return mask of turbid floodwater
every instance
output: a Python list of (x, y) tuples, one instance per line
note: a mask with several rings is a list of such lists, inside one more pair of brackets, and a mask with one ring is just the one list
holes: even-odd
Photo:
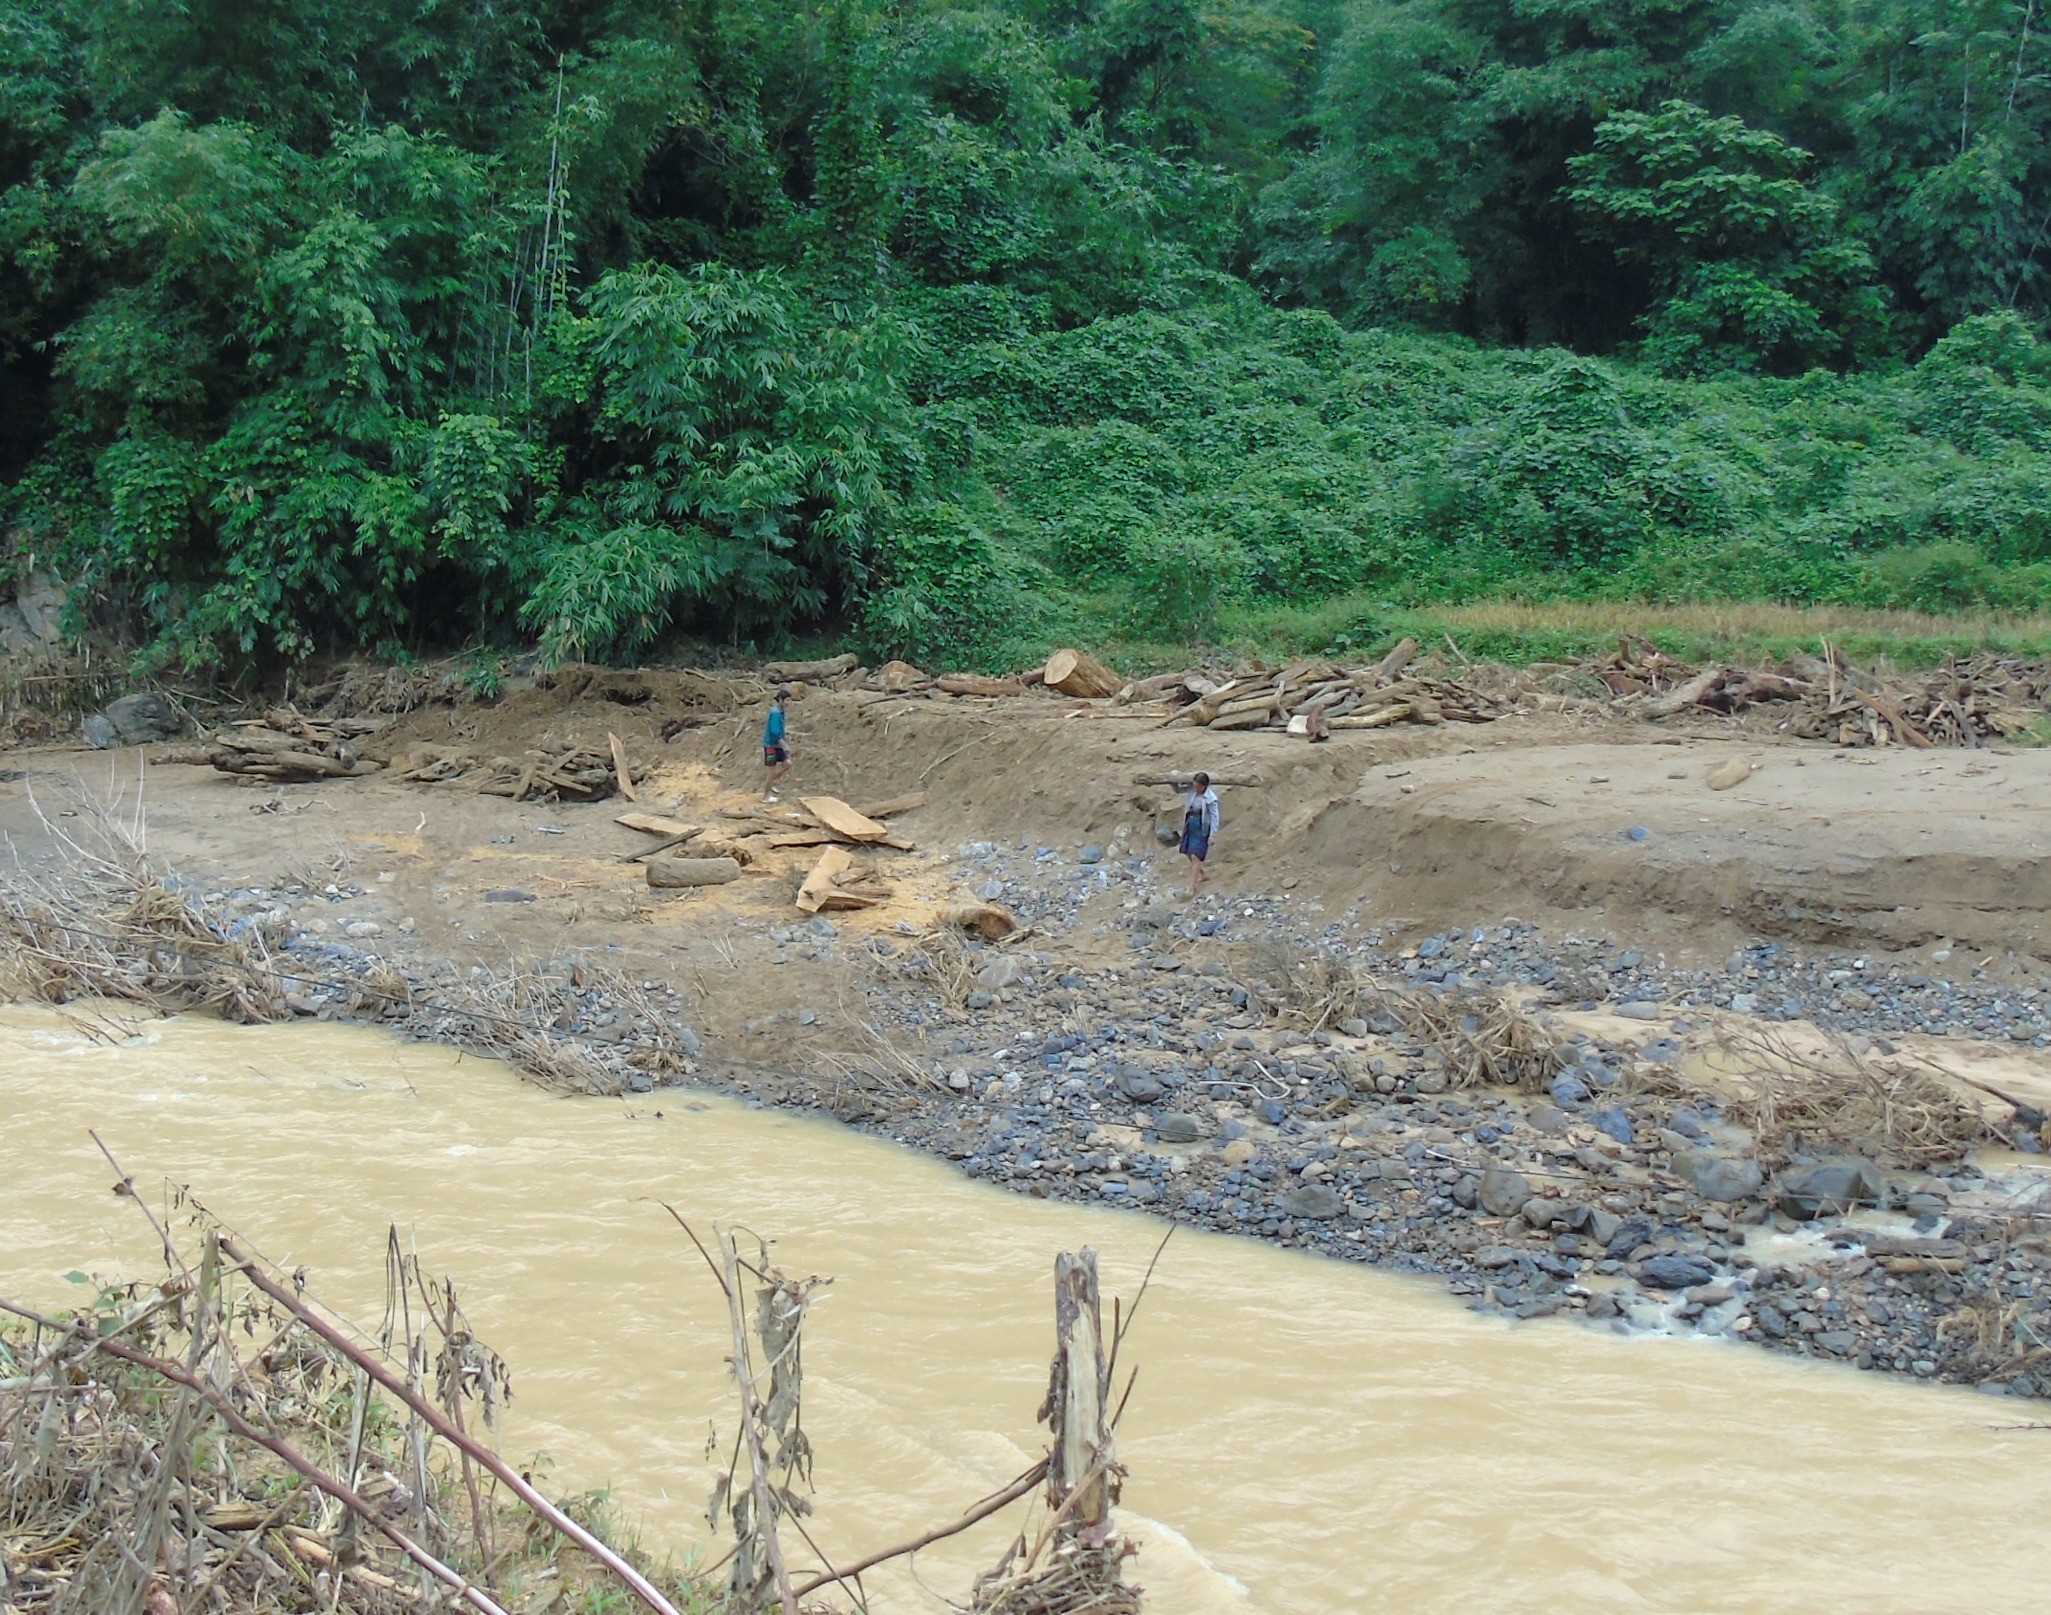
[[(1051, 1264), (1058, 1249), (1094, 1244), (1112, 1288), (1131, 1293), (1162, 1230), (1144, 1217), (1037, 1202), (974, 1185), (939, 1162), (830, 1125), (671, 1090), (625, 1103), (549, 1096), (492, 1063), (358, 1029), (78, 1018), (17, 1007), (0, 1013), (0, 1290), (48, 1303), (66, 1296), (65, 1272), (147, 1275), (153, 1242), (86, 1133), (94, 1127), (148, 1192), (179, 1184), (341, 1309), (375, 1320), (388, 1224), (461, 1287), (478, 1331), (510, 1361), (516, 1390), (503, 1445), (516, 1456), (544, 1453), (557, 1491), (609, 1487), (648, 1543), (702, 1545), (708, 1431), (730, 1433), (724, 1312), (705, 1270), (659, 1201), (701, 1226), (739, 1224), (773, 1239), (782, 1266), (835, 1278), (807, 1336), (807, 1423), (818, 1451), (816, 1534), (828, 1554), (847, 1558), (945, 1519), (1031, 1462), (1051, 1336)], [(1428, 1282), (1184, 1231), (1171, 1243), (1127, 1349), (1141, 1370), (1122, 1437), (1128, 1527), (1144, 1546), (1134, 1573), (1159, 1611), (1747, 1611), (1972, 1612), (2051, 1605), (2040, 1524), (2051, 1511), (2051, 1434), (2013, 1430), (2023, 1410), (1976, 1394), (1783, 1359), (1711, 1341), (1619, 1337), (1565, 1322), (1515, 1325), (1471, 1315)], [(999, 1523), (921, 1556), (918, 1577), (957, 1597), (1006, 1535)], [(875, 1583), (877, 1611), (940, 1607), (907, 1576)]]

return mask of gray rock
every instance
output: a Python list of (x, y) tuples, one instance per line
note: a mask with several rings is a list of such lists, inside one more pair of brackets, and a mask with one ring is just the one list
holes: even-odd
[(363, 939), (376, 937), (382, 934), (382, 926), (378, 921), (366, 919), (358, 919), (347, 922), (344, 927), (344, 934), (353, 939)]
[(1137, 1068), (1127, 1068), (1116, 1077), (1116, 1088), (1125, 1098), (1136, 1103), (1150, 1102), (1161, 1097), (1165, 1091), (1164, 1084), (1153, 1074)]
[(1684, 1149), (1673, 1152), (1673, 1170), (1700, 1195), (1708, 1199), (1729, 1202), (1750, 1199), (1758, 1194), (1763, 1184), (1763, 1174), (1757, 1163), (1749, 1159), (1725, 1157), (1706, 1150)]
[(1283, 1214), (1302, 1219), (1320, 1221), (1336, 1218), (1344, 1210), (1344, 1202), (1339, 1193), (1328, 1184), (1314, 1183), (1290, 1189), (1277, 1197), (1276, 1206)]
[(1662, 1006), (1656, 1002), (1640, 1000), (1623, 1003), (1614, 1012), (1624, 1018), (1642, 1021), (1652, 1021), (1662, 1018), (1663, 1012)]
[(994, 996), (990, 991), (978, 988), (967, 995), (964, 1006), (971, 1010), (988, 1009), (994, 1002)]
[(133, 745), (172, 738), (184, 732), (184, 719), (168, 699), (155, 691), (140, 691), (121, 696), (107, 706), (104, 714), (124, 743)]
[(1593, 1240), (1607, 1249), (1622, 1227), (1622, 1218), (1616, 1214), (1600, 1207), (1590, 1207), (1587, 1226), (1583, 1231)]
[(998, 956), (983, 965), (977, 972), (975, 978), (978, 985), (993, 992), (1014, 986), (1024, 972), (1018, 958), (1007, 954)]
[(1364, 1019), (1355, 1018), (1345, 1021), (1340, 1030), (1347, 1036), (1353, 1038), (1364, 1038), (1369, 1034), (1369, 1028), (1367, 1023)]
[(1450, 1085), (1450, 1079), (1444, 1071), (1439, 1069), (1428, 1069), (1418, 1075), (1414, 1084), (1416, 1092), (1425, 1095), (1437, 1095), (1446, 1092)]
[(1185, 1113), (1167, 1112), (1160, 1116), (1156, 1125), (1156, 1133), (1161, 1142), (1175, 1144), (1197, 1142), (1205, 1136), (1205, 1127), (1199, 1118)]
[(114, 725), (105, 715), (96, 713), (87, 717), (81, 727), (82, 734), (87, 743), (98, 749), (111, 749), (120, 743), (120, 737)]
[(1804, 1221), (1822, 1215), (1840, 1215), (1860, 1205), (1878, 1205), (1885, 1196), (1885, 1183), (1878, 1169), (1869, 1162), (1855, 1158), (1823, 1163), (1784, 1174), (1779, 1187), (1779, 1205), (1792, 1216)]
[(1180, 839), (1177, 831), (1166, 825), (1156, 827), (1155, 836), (1157, 843), (1163, 846), (1174, 846), (1178, 844)]
[(525, 903), (537, 901), (535, 893), (517, 889), (491, 889), (483, 893), (483, 901), (490, 903)]
[(1813, 1338), (1819, 1348), (1834, 1355), (1843, 1356), (1850, 1354), (1856, 1346), (1857, 1338), (1854, 1332), (1846, 1330), (1819, 1331)]
[(1714, 1266), (1703, 1257), (1676, 1255), (1650, 1257), (1639, 1266), (1639, 1278), (1647, 1287), (1666, 1290), (1684, 1290), (1707, 1284), (1714, 1276)]
[(1620, 1143), (1632, 1144), (1635, 1134), (1630, 1118), (1621, 1106), (1610, 1106), (1586, 1118), (1590, 1125)]
[(1104, 858), (1104, 850), (1101, 846), (1094, 844), (1087, 844), (1081, 850), (1079, 856), (1079, 862), (1085, 866), (1100, 864)]
[(1530, 1185), (1520, 1173), (1508, 1168), (1497, 1166), (1488, 1168), (1481, 1176), (1479, 1191), (1479, 1204), (1490, 1216), (1507, 1217), (1516, 1215), (1532, 1197)]

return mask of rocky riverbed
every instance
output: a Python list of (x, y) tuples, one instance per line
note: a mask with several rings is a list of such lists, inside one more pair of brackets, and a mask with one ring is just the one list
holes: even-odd
[[(966, 1174), (1032, 1196), (1097, 1201), (1320, 1254), (1439, 1275), (1474, 1306), (1522, 1319), (1575, 1314), (1611, 1329), (1691, 1331), (2024, 1397), (2050, 1395), (2046, 1184), (2033, 1168), (2042, 1116), (1991, 1105), (1985, 1144), (1909, 1165), (1817, 1145), (1771, 1161), (1689, 1070), (1736, 1027), (1790, 1021), (1850, 1038), (1845, 1049), (1890, 1054), (1893, 1038), (1928, 1033), (2047, 1045), (2043, 984), (1954, 974), (1761, 940), (1711, 968), (1684, 968), (1598, 936), (1546, 934), (1517, 920), (1397, 942), (1359, 911), (1333, 916), (1288, 892), (1186, 899), (1180, 861), (1155, 848), (977, 843), (950, 855), (961, 884), (1017, 913), (1029, 930), (1007, 945), (845, 929), (826, 918), (731, 922), (733, 959), (748, 962), (761, 1014), (742, 1031), (801, 1040), (828, 1020), (860, 1023), (869, 1042), (840, 1061), (745, 1062), (700, 1039), (678, 982), (553, 964), (546, 1033), (630, 1098), (672, 1081), (712, 1085), (766, 1103), (812, 1108), (955, 1161)], [(261, 933), (278, 946), (296, 1013), (376, 1015), (418, 1037), (502, 1047), (479, 1016), (481, 970), (438, 961), (366, 886), (343, 882), (185, 892), (225, 929)], [(1538, 1078), (1514, 1088), (1467, 1085), (1444, 1047), (1379, 1010), (1312, 1027), (1284, 1007), (1293, 971), (1349, 971), (1456, 1003), (1517, 1002), (1543, 1035)], [(838, 1006), (779, 990), (779, 966), (823, 967), (842, 988)]]

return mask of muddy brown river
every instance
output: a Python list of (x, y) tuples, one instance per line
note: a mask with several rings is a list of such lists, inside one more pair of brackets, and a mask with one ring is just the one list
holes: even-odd
[[(657, 1199), (701, 1225), (736, 1222), (774, 1238), (783, 1266), (835, 1277), (807, 1335), (807, 1422), (818, 1450), (817, 1533), (837, 1560), (916, 1533), (1017, 1473), (1040, 1450), (1032, 1416), (1046, 1380), (1054, 1252), (1088, 1242), (1104, 1253), (1107, 1284), (1130, 1293), (1161, 1230), (1140, 1216), (1032, 1202), (967, 1182), (941, 1164), (831, 1126), (676, 1092), (620, 1103), (549, 1097), (494, 1064), (353, 1029), (122, 1021), (110, 1045), (50, 1012), (0, 1010), (0, 1289), (47, 1302), (66, 1298), (65, 1271), (147, 1275), (152, 1242), (86, 1135), (95, 1126), (141, 1185), (182, 1184), (276, 1260), (306, 1267), (324, 1300), (375, 1318), (386, 1225), (396, 1222), (433, 1270), (456, 1274), (479, 1332), (510, 1360), (516, 1393), (503, 1445), (515, 1456), (546, 1453), (557, 1491), (608, 1486), (649, 1543), (702, 1545), (708, 1424), (731, 1433), (718, 1292)], [(1172, 1243), (1128, 1348), (1141, 1371), (1122, 1437), (1127, 1527), (1143, 1545), (1134, 1575), (1160, 1612), (1743, 1611), (1973, 1612), (2051, 1607), (2042, 1523), (2051, 1513), (2051, 1432), (2004, 1431), (2020, 1414), (1975, 1393), (1802, 1364), (1725, 1343), (1614, 1336), (1567, 1322), (1511, 1325), (1470, 1315), (1434, 1285), (1185, 1230)], [(954, 1596), (1000, 1551), (1004, 1525), (921, 1555), (918, 1578)], [(875, 1584), (878, 1612), (941, 1608), (910, 1576)]]

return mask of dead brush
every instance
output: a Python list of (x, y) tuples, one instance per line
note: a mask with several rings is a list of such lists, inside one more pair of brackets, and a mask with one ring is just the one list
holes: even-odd
[(950, 929), (938, 929), (921, 936), (911, 950), (912, 968), (925, 974), (934, 983), (947, 1007), (957, 1012), (965, 1010), (969, 996), (976, 990), (979, 958), (960, 934)]
[(259, 1615), (398, 1615), (443, 1608), (493, 1615), (538, 1608), (526, 1590), (560, 1588), (570, 1607), (682, 1615), (709, 1605), (698, 1584), (650, 1572), (544, 1498), (482, 1440), (507, 1389), (503, 1366), (471, 1333), (449, 1281), (427, 1281), (415, 1260), (391, 1264), (387, 1325), (380, 1342), (367, 1339), (315, 1304), (298, 1276), (275, 1272), (181, 1194), (174, 1207), (193, 1213), (191, 1231), (149, 1213), (125, 1177), (116, 1188), (148, 1218), (164, 1249), (164, 1273), (153, 1282), (84, 1289), (74, 1309), (58, 1315), (0, 1300), (14, 1326), (0, 1336), (0, 1607), (24, 1615), (164, 1615), (217, 1608)]
[(1261, 944), (1254, 952), (1248, 978), (1242, 984), (1267, 1018), (1284, 1022), (1313, 1032), (1334, 1027), (1356, 1018), (1368, 1019), (1380, 1007), (1383, 991), (1352, 960), (1328, 946), (1302, 946), (1278, 938)]
[(1505, 994), (1485, 989), (1457, 989), (1443, 994), (1384, 985), (1336, 950), (1326, 947), (1302, 948), (1271, 941), (1256, 954), (1257, 977), (1244, 985), (1268, 1017), (1313, 1032), (1355, 1020), (1397, 1032), (1423, 1047), (1445, 1073), (1452, 1087), (1503, 1086), (1542, 1091), (1563, 1066), (1556, 1040), (1537, 1019)]
[(1783, 1165), (1798, 1154), (1833, 1148), (1887, 1165), (1918, 1168), (1958, 1159), (1993, 1135), (1983, 1112), (1934, 1063), (1908, 1056), (1879, 1057), (1863, 1052), (1843, 1038), (1833, 1038), (1821, 1053), (1804, 1052), (1773, 1031), (1747, 1031), (1720, 1035), (1717, 1045), (1736, 1075), (1736, 1094), (1725, 1102), (1726, 1113), (1753, 1131), (1761, 1159)]
[(0, 958), (21, 991), (51, 1005), (92, 998), (140, 1003), (162, 1013), (207, 1008), (230, 1020), (256, 1024), (288, 1016), (281, 979), (257, 927), (231, 928), (169, 888), (148, 859), (140, 795), (131, 807), (119, 793), (103, 799), (81, 787), (72, 793), (76, 805), (59, 822), (31, 798), (57, 856), (35, 867), (16, 854), (0, 871)]
[(1388, 992), (1382, 1004), (1407, 1036), (1427, 1050), (1455, 1088), (1495, 1086), (1542, 1093), (1565, 1066), (1556, 1040), (1535, 1017), (1501, 992), (1465, 988), (1441, 995), (1424, 992)]

